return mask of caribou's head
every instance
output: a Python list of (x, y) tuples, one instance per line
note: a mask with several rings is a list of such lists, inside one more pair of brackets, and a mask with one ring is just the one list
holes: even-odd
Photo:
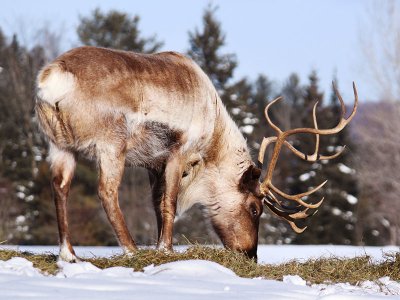
[[(306, 228), (297, 226), (296, 221), (305, 219), (314, 214), (323, 201), (323, 198), (316, 202), (305, 202), (305, 200), (322, 187), (327, 182), (325, 181), (316, 187), (311, 188), (306, 192), (295, 195), (288, 195), (272, 184), (273, 173), (282, 147), (286, 147), (294, 154), (300, 158), (310, 162), (333, 159), (340, 155), (344, 148), (333, 155), (327, 156), (319, 154), (319, 135), (328, 135), (338, 133), (350, 122), (356, 113), (358, 102), (357, 90), (353, 82), (355, 101), (352, 112), (348, 118), (344, 117), (346, 113), (343, 100), (334, 84), (334, 89), (341, 105), (341, 119), (335, 127), (330, 129), (318, 129), (316, 113), (317, 103), (313, 106), (313, 118), (314, 128), (299, 128), (283, 131), (270, 120), (269, 110), (272, 105), (281, 99), (281, 96), (266, 105), (265, 114), (268, 124), (276, 131), (276, 136), (264, 138), (261, 144), (258, 161), (258, 167), (252, 164), (239, 176), (235, 183), (231, 183), (223, 178), (215, 184), (224, 184), (228, 186), (217, 186), (216, 191), (224, 191), (223, 197), (225, 198), (224, 205), (220, 205), (220, 200), (210, 204), (210, 215), (214, 227), (225, 247), (243, 252), (252, 258), (257, 259), (257, 251), (259, 220), (265, 206), (276, 215), (288, 222), (293, 230), (297, 233), (302, 233)], [(299, 133), (315, 135), (316, 140), (314, 153), (310, 154), (303, 153), (295, 148), (287, 141), (288, 137)], [(266, 169), (265, 175), (261, 177), (261, 170), (264, 164), (264, 158), (267, 147), (274, 143), (272, 154)]]
[(239, 177), (238, 182), (230, 182), (223, 177), (217, 180), (214, 184), (219, 185), (216, 190), (222, 190), (225, 192), (220, 195), (221, 201), (216, 197), (217, 201), (211, 204), (209, 208), (212, 223), (221, 240), (226, 248), (239, 251), (244, 253), (251, 258), (257, 258), (257, 253), (258, 235), (259, 219), (263, 211), (262, 198), (255, 193), (261, 170), (251, 164), (244, 173)]

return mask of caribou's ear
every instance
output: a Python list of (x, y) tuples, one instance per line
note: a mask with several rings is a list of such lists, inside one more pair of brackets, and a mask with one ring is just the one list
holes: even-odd
[(258, 184), (260, 176), (261, 176), (261, 169), (253, 165), (250, 165), (247, 170), (243, 173), (239, 183), (239, 186), (241, 190), (246, 190), (252, 192), (256, 191), (256, 188)]

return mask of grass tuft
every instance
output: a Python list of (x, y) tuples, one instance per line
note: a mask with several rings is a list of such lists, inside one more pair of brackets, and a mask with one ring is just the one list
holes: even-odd
[[(276, 265), (266, 264), (264, 265), (258, 264), (239, 253), (232, 251), (220, 248), (197, 246), (193, 246), (183, 253), (167, 253), (149, 249), (140, 250), (132, 257), (122, 255), (105, 258), (89, 258), (83, 260), (90, 262), (101, 269), (118, 266), (132, 268), (136, 271), (143, 271), (143, 268), (152, 264), (158, 265), (181, 260), (188, 260), (197, 259), (213, 261), (222, 265), (234, 271), (238, 276), (249, 278), (259, 277), (267, 279), (282, 280), (284, 275), (298, 275), (304, 279), (309, 284), (332, 283), (347, 282), (354, 285), (366, 280), (375, 281), (382, 277), (388, 276), (393, 280), (400, 281), (400, 253), (386, 254), (384, 261), (378, 264), (374, 264), (369, 256), (364, 256), (350, 259), (334, 257), (326, 258), (311, 259), (304, 262), (292, 261), (285, 263)], [(9, 250), (0, 250), (0, 260), (7, 260), (13, 257), (22, 257), (32, 262), (34, 266), (46, 274), (56, 274), (58, 270), (57, 263), (57, 256), (53, 254), (34, 254)]]
[(40, 270), (45, 274), (49, 274), (53, 275), (57, 273), (58, 267), (56, 263), (58, 257), (53, 254), (33, 254), (29, 252), (23, 252), (12, 250), (4, 250), (0, 249), (0, 260), (6, 261), (14, 257), (21, 257), (26, 259), (32, 262), (34, 267)]

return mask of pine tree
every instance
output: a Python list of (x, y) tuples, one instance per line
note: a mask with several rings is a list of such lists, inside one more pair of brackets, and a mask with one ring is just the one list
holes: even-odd
[[(9, 44), (4, 44), (0, 52), (0, 66), (2, 67), (0, 85), (0, 151), (1, 155), (0, 176), (13, 183), (8, 186), (11, 190), (10, 194), (14, 202), (10, 209), (13, 226), (9, 228), (6, 237), (8, 242), (21, 244), (30, 243), (49, 243), (53, 244), (57, 242), (56, 225), (54, 221), (55, 211), (51, 199), (49, 174), (45, 158), (47, 154), (47, 146), (38, 130), (33, 108), (34, 104), (35, 76), (46, 60), (43, 48), (37, 46), (29, 50), (19, 44), (17, 36), (14, 35)], [(54, 235), (48, 235), (48, 228), (53, 228)], [(52, 214), (48, 213), (49, 209), (50, 206)]]
[(300, 84), (300, 79), (298, 75), (294, 73), (292, 73), (289, 77), (287, 81), (282, 90), (282, 95), (284, 98), (286, 102), (291, 103), (289, 104), (297, 109), (302, 105), (303, 101), (304, 93), (304, 89)]
[[(47, 144), (40, 134), (34, 114), (34, 88), (36, 75), (47, 59), (44, 49), (40, 46), (36, 46), (30, 50), (20, 46), (17, 38), (15, 35), (4, 53), (4, 81), (5, 85), (0, 87), (0, 94), (5, 97), (0, 97), (0, 107), (6, 108), (2, 111), (8, 118), (1, 119), (0, 126), (4, 131), (0, 132), (4, 138), (4, 147), (0, 147), (4, 164), (1, 169), (5, 177), (13, 182), (15, 206), (18, 210), (18, 214), (14, 215), (15, 227), (8, 236), (8, 241), (20, 244), (56, 244), (58, 236), (54, 205), (52, 201), (50, 181), (51, 177), (48, 163), (45, 159), (47, 155)], [(76, 199), (70, 202), (70, 214), (72, 227), (78, 226), (81, 233), (89, 230), (92, 225), (94, 232), (100, 232), (96, 235), (103, 240), (111, 235), (105, 222), (96, 222), (96, 218), (102, 215), (96, 212), (102, 209), (100, 205), (88, 204), (80, 215), (75, 212), (87, 194), (95, 194), (95, 189), (85, 193), (89, 184), (80, 178), (82, 173), (77, 171), (77, 184), (72, 188), (71, 193)], [(77, 239), (81, 245), (94, 240), (89, 240), (87, 236), (80, 234)], [(89, 215), (94, 223), (85, 221)], [(96, 182), (96, 175), (93, 175), (91, 182)]]
[(81, 17), (77, 32), (79, 39), (84, 45), (113, 48), (122, 50), (146, 53), (151, 53), (160, 49), (163, 43), (158, 41), (155, 36), (147, 38), (142, 38), (139, 28), (140, 17), (137, 15), (133, 16), (133, 17), (125, 13), (114, 10), (112, 10), (107, 13), (102, 13), (98, 8), (93, 11), (91, 16), (87, 17)]
[(222, 99), (226, 105), (228, 110), (242, 133), (248, 141), (248, 143), (250, 146), (254, 144), (254, 130), (258, 122), (258, 110), (257, 112), (258, 107), (256, 103), (253, 98), (253, 87), (251, 83), (245, 78), (240, 80), (227, 87), (223, 96)]
[(220, 49), (225, 46), (226, 42), (225, 41), (226, 37), (221, 28), (221, 23), (217, 20), (215, 15), (217, 8), (209, 6), (204, 12), (202, 20), (203, 24), (202, 31), (196, 28), (193, 32), (189, 32), (189, 39), (190, 47), (188, 54), (204, 71), (210, 78), (212, 82), (220, 94), (220, 97), (224, 95), (229, 83), (233, 76), (234, 70), (237, 65), (237, 60), (235, 54), (222, 54)]
[[(317, 72), (312, 71), (309, 76), (309, 83), (304, 88), (302, 98), (296, 97), (293, 99), (297, 102), (294, 105), (296, 117), (294, 122), (296, 123), (294, 127), (304, 127), (313, 128), (314, 126), (312, 119), (312, 111), (314, 104), (318, 101), (317, 114), (318, 120), (325, 118), (321, 111), (321, 107), (323, 103), (323, 93), (319, 91)], [(321, 168), (321, 161), (311, 164), (292, 155), (290, 161), (290, 181), (287, 182), (289, 188), (290, 194), (298, 194), (307, 191), (311, 186), (315, 186), (324, 180), (317, 173)], [(317, 216), (313, 217), (306, 222), (310, 224), (306, 231), (298, 235), (291, 235), (295, 243), (307, 243), (316, 244), (321, 243), (316, 236), (314, 231), (317, 226), (314, 219), (320, 219), (320, 210)], [(310, 154), (314, 152), (315, 144), (315, 136), (310, 134), (299, 134), (292, 137), (293, 145), (303, 153)], [(317, 199), (322, 198), (321, 192), (317, 192), (307, 200), (316, 202)], [(324, 149), (324, 144), (321, 139), (320, 149)], [(322, 128), (321, 123), (318, 127)]]
[(21, 46), (15, 34), (9, 44), (2, 34), (0, 35), (0, 64), (1, 68), (0, 79), (0, 178), (4, 178), (7, 186), (10, 190), (9, 199), (13, 199), (13, 205), (10, 209), (12, 225), (5, 234), (8, 242), (14, 242), (23, 243), (32, 238), (29, 230), (34, 223), (35, 216), (29, 208), (31, 204), (38, 200), (37, 187), (37, 173), (41, 158), (39, 149), (43, 146), (43, 141), (37, 131), (33, 113), (34, 99), (34, 78), (39, 68), (43, 63), (43, 57), (40, 52), (32, 52)]
[(231, 115), (246, 138), (250, 138), (254, 129), (254, 125), (258, 122), (254, 113), (255, 109), (255, 104), (252, 98), (252, 84), (245, 78), (234, 81), (233, 76), (238, 63), (235, 55), (231, 53), (223, 53), (222, 50), (226, 43), (226, 36), (222, 30), (222, 26), (216, 17), (217, 7), (208, 6), (204, 12), (202, 20), (203, 22), (202, 30), (196, 29), (189, 33), (189, 39), (190, 47), (187, 54), (197, 63), (210, 78), (217, 90), (224, 104)]
[[(294, 189), (296, 193), (307, 190), (307, 187), (316, 186), (324, 180), (328, 179), (327, 184), (311, 198), (316, 199), (324, 197), (324, 202), (319, 209), (317, 214), (310, 219), (308, 229), (300, 235), (296, 236), (294, 242), (304, 244), (325, 244), (329, 243), (338, 244), (355, 244), (354, 226), (356, 221), (355, 214), (355, 205), (357, 202), (357, 182), (355, 176), (355, 171), (351, 168), (351, 164), (348, 151), (344, 151), (338, 158), (330, 161), (320, 161), (310, 164), (307, 171), (305, 163), (301, 163), (301, 167), (295, 170), (301, 170), (301, 172), (297, 172), (295, 187), (298, 189)], [(338, 122), (341, 115), (341, 109), (338, 100), (334, 100), (336, 97), (332, 91), (331, 100), (329, 104), (320, 108), (317, 114), (319, 128), (333, 128)], [(338, 134), (326, 136), (321, 136), (320, 145), (320, 151), (325, 154), (331, 155), (340, 150), (343, 145), (347, 144), (351, 148), (355, 149), (348, 137), (348, 128)], [(324, 96), (318, 90), (317, 80), (316, 76), (310, 76), (310, 83), (306, 90), (305, 104), (308, 109), (311, 103), (311, 98), (318, 99), (321, 104)], [(312, 148), (315, 142), (309, 140), (310, 148), (307, 153), (312, 153)], [(307, 126), (313, 126), (309, 122)]]
[(268, 102), (272, 96), (272, 84), (266, 76), (261, 73), (257, 78), (253, 86), (253, 94), (252, 98), (253, 102), (254, 114), (255, 119), (254, 130), (249, 141), (250, 146), (255, 150), (259, 151), (260, 144), (263, 138), (271, 135), (268, 125), (265, 118), (264, 111), (266, 106)]
[[(324, 238), (331, 243), (344, 244), (357, 244), (355, 233), (356, 213), (358, 199), (358, 183), (354, 167), (353, 154), (356, 149), (356, 145), (350, 137), (350, 130), (347, 128), (337, 134), (326, 137), (324, 152), (330, 155), (338, 151), (346, 144), (346, 149), (339, 157), (329, 162), (323, 166), (321, 175), (327, 178), (328, 182), (324, 188), (324, 194), (326, 195), (327, 203), (325, 210), (327, 216), (330, 220), (321, 225), (325, 229), (320, 231)], [(329, 106), (325, 107), (326, 127), (332, 127), (339, 123), (341, 112), (341, 106), (332, 87)], [(337, 80), (334, 81), (337, 87)]]

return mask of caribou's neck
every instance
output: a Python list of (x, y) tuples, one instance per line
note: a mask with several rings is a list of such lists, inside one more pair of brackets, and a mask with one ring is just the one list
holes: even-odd
[(178, 213), (182, 213), (196, 203), (199, 203), (209, 208), (219, 201), (225, 199), (224, 195), (237, 191), (237, 185), (242, 175), (252, 163), (253, 165), (246, 141), (236, 124), (231, 118), (219, 99), (217, 103), (216, 117), (214, 129), (211, 140), (205, 152), (204, 160), (196, 173), (186, 184), (182, 184), (178, 202)]
[(246, 141), (236, 124), (229, 115), (221, 101), (218, 101), (217, 110), (217, 116), (214, 129), (212, 141), (210, 144), (209, 155), (208, 160), (218, 168), (222, 169), (226, 169), (237, 176), (238, 172), (246, 170), (248, 166), (252, 164), (252, 161)]

